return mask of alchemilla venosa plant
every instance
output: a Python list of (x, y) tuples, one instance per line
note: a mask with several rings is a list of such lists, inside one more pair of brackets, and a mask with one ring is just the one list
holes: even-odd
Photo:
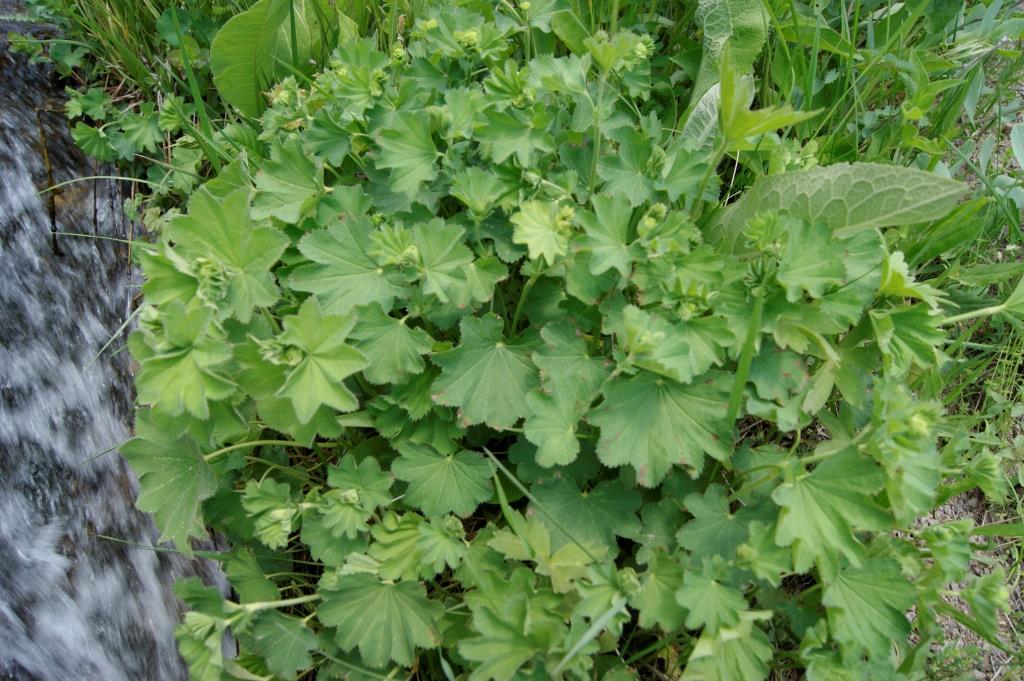
[[(1006, 596), (999, 574), (970, 577), (971, 522), (917, 523), (953, 492), (978, 487), (995, 499), (1003, 495), (1000, 462), (949, 427), (940, 404), (911, 388), (949, 369), (944, 351), (951, 326), (964, 316), (951, 301), (953, 281), (923, 276), (892, 235), (945, 219), (961, 197), (962, 184), (925, 170), (873, 164), (818, 164), (815, 149), (779, 134), (818, 115), (756, 101), (750, 67), (765, 35), (715, 43), (716, 15), (704, 8), (704, 57), (692, 71), (693, 103), (683, 112), (670, 105), (675, 66), (642, 27), (590, 32), (556, 1), (533, 0), (491, 9), (439, 5), (409, 20), (389, 50), (338, 23), (339, 46), (318, 71), (283, 75), (266, 93), (232, 92), (231, 54), (213, 54), (215, 82), (246, 118), (219, 133), (231, 156), (141, 252), (144, 301), (130, 345), (139, 366), (137, 436), (123, 451), (141, 477), (140, 502), (181, 551), (212, 528), (233, 546), (222, 558), (233, 598), (189, 580), (178, 587), (189, 607), (177, 635), (195, 679), (438, 679), (480, 681), (648, 678), (635, 662), (681, 670), (683, 679), (757, 681), (785, 668), (815, 679), (920, 679), (954, 584), (966, 608), (956, 614), (993, 638)], [(270, 13), (273, 2), (263, 0), (221, 30), (237, 31)], [(737, 195), (729, 177), (740, 162), (761, 177)], [(1021, 292), (983, 314), (1021, 315)], [(238, 653), (225, 655), (225, 633)]]

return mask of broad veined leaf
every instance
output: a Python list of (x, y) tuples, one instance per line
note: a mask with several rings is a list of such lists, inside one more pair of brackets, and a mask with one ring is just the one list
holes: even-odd
[[(632, 618), (626, 608), (628, 601), (628, 593), (636, 587), (635, 572), (627, 568), (621, 571), (617, 570), (612, 563), (603, 562), (588, 569), (585, 579), (581, 580), (577, 583), (577, 591), (581, 598), (574, 608), (573, 614), (604, 625), (604, 631), (613, 636), (621, 636), (622, 626)], [(570, 640), (576, 638), (570, 632)], [(577, 623), (570, 622), (570, 627)], [(592, 649), (596, 650), (596, 644)]]
[[(279, 59), (295, 70), (306, 73), (310, 72), (310, 60), (319, 60), (332, 35), (336, 35), (338, 14), (323, 0), (262, 0), (228, 20), (215, 36), (210, 46), (210, 66), (214, 83), (222, 97), (245, 115), (256, 118), (267, 106), (262, 93), (271, 85), (275, 76), (289, 74), (291, 70), (279, 65)], [(297, 63), (292, 63), (293, 56), (297, 58)]]
[(248, 192), (241, 190), (233, 192), (221, 201), (202, 188), (190, 199), (188, 215), (175, 218), (169, 227), (171, 238), (198, 258), (205, 258), (193, 266), (199, 283), (199, 289), (213, 304), (225, 304), (240, 321), (248, 322), (255, 307), (266, 307), (278, 300), (279, 292), (270, 270), (290, 241), (279, 231), (253, 225), (248, 217)]
[(647, 171), (652, 154), (650, 141), (644, 138), (642, 134), (629, 128), (618, 133), (619, 145), (614, 154), (600, 159), (597, 168), (598, 174), (605, 183), (601, 190), (628, 199), (631, 206), (637, 206), (649, 199), (653, 192), (654, 182)]
[(412, 582), (388, 583), (368, 574), (330, 575), (321, 582), (320, 592), (324, 602), (317, 608), (317, 617), (325, 624), (335, 628), (335, 640), (346, 652), (358, 648), (362, 661), (374, 668), (382, 668), (391, 660), (406, 667), (413, 665), (416, 648), (434, 648), (441, 639), (435, 623), (441, 609), (440, 605), (429, 600), (422, 585)]
[(504, 54), (508, 48), (506, 34), (508, 28), (493, 21), (488, 21), (482, 14), (457, 6), (443, 6), (429, 13), (431, 22), (421, 26), (421, 34), (425, 44), (435, 53), (450, 57), (471, 60), (493, 60)]
[(270, 160), (264, 161), (255, 177), (256, 193), (251, 214), (257, 219), (272, 217), (294, 224), (313, 213), (324, 191), (323, 166), (317, 161), (308, 157), (297, 140), (287, 144), (277, 144), (272, 147)]
[(177, 581), (174, 586), (174, 593), (193, 610), (186, 613), (181, 624), (176, 627), (175, 632), (181, 654), (187, 659), (191, 678), (207, 681), (212, 681), (223, 677), (224, 658), (220, 644), (229, 624), (226, 602), (218, 589), (204, 586), (196, 576)]
[(1015, 316), (1019, 318), (1024, 318), (1024, 278), (1022, 278), (1008, 298), (998, 307), (1001, 312), (1007, 313)]
[(565, 593), (572, 590), (574, 580), (586, 574), (588, 565), (602, 553), (601, 547), (572, 542), (566, 543), (556, 550), (552, 550), (551, 538), (547, 526), (540, 522), (535, 515), (526, 520), (515, 511), (511, 511), (517, 529), (503, 529), (495, 531), (492, 539), (488, 542), (488, 546), (514, 560), (535, 562), (537, 573), (550, 577), (552, 589), (557, 593)]
[(136, 437), (121, 447), (121, 452), (131, 465), (139, 479), (140, 492), (136, 503), (139, 509), (152, 513), (161, 532), (160, 541), (172, 541), (178, 550), (191, 556), (190, 536), (201, 538), (207, 534), (199, 514), (201, 501), (213, 495), (217, 487), (215, 475), (195, 443), (186, 436), (176, 438), (169, 436), (149, 411), (140, 411), (137, 416)]
[(451, 455), (443, 455), (427, 445), (405, 442), (397, 445), (400, 456), (392, 464), (392, 471), (397, 478), (408, 483), (409, 487), (404, 501), (420, 509), (429, 517), (437, 517), (450, 513), (463, 517), (471, 515), (479, 504), (489, 499), (493, 491), (491, 481), (493, 470), (490, 463), (479, 454), (463, 450)]
[(417, 542), (417, 547), (421, 553), (424, 566), (436, 575), (447, 567), (452, 569), (457, 568), (466, 554), (467, 546), (464, 529), (461, 520), (454, 516), (448, 515), (443, 517), (433, 518), (419, 525), (418, 529), (420, 536)]
[(963, 580), (967, 576), (972, 554), (970, 536), (975, 524), (972, 519), (962, 519), (928, 526), (921, 533), (921, 538), (926, 544), (934, 561), (932, 572), (938, 574), (941, 580), (947, 582), (955, 582)]
[[(523, 631), (528, 629), (525, 620), (525, 612), (521, 618), (510, 618), (506, 611), (500, 616), (485, 606), (473, 611), (473, 628), (479, 635), (462, 639), (458, 645), (460, 653), (468, 659), (478, 663), (470, 676), (471, 681), (512, 681), (520, 667), (530, 660), (538, 653), (540, 646), (538, 640)], [(516, 613), (521, 612), (524, 608), (516, 608)]]
[(901, 574), (899, 564), (890, 559), (878, 558), (869, 561), (860, 567), (850, 567), (839, 572), (826, 586), (821, 601), (828, 607), (829, 624), (834, 636), (854, 658), (863, 650), (872, 658), (880, 659), (889, 657), (893, 645), (904, 645), (910, 632), (910, 623), (905, 613), (916, 601), (916, 593), (912, 584)]
[(722, 52), (728, 44), (732, 63), (743, 73), (749, 73), (764, 45), (767, 35), (768, 18), (760, 0), (698, 0), (697, 18), (703, 29), (703, 52), (700, 68), (693, 91), (694, 102), (705, 93), (719, 78)]
[(727, 151), (740, 151), (755, 148), (760, 144), (759, 136), (811, 119), (818, 115), (819, 111), (796, 111), (789, 104), (751, 110), (751, 106), (755, 98), (756, 87), (753, 76), (741, 74), (731, 62), (728, 45), (722, 53), (721, 80), (719, 84), (719, 119)]
[(551, 33), (551, 22), (555, 15), (565, 10), (565, 5), (564, 0), (540, 0), (536, 2), (530, 2), (526, 8), (522, 8), (524, 17), (530, 25), (546, 33)]
[(218, 174), (204, 183), (202, 187), (218, 198), (223, 199), (242, 188), (249, 194), (252, 189), (252, 181), (250, 165), (247, 152), (243, 150), (238, 157), (221, 168)]
[(384, 513), (381, 521), (374, 524), (371, 529), (373, 540), (368, 552), (370, 557), (378, 562), (376, 571), (383, 579), (392, 580), (412, 581), (421, 577), (425, 571), (421, 561), (422, 554), (419, 547), (421, 538), (420, 529), (424, 522), (423, 516), (412, 512), (399, 515), (392, 511)]
[(355, 455), (347, 454), (337, 464), (328, 468), (328, 483), (331, 487), (344, 492), (356, 491), (359, 503), (365, 508), (370, 510), (387, 505), (392, 497), (389, 490), (392, 482), (391, 477), (383, 472), (377, 459), (369, 457), (357, 462)]
[(882, 275), (882, 268), (880, 264), (884, 259), (884, 249), (881, 236), (878, 230), (863, 230), (841, 240), (840, 248), (842, 260), (845, 268), (845, 275), (841, 285), (827, 292), (821, 299), (822, 310), (828, 315), (844, 326), (851, 326), (857, 323), (862, 316), (865, 308), (875, 298)]
[(641, 37), (630, 31), (617, 31), (612, 37), (601, 31), (583, 40), (588, 52), (603, 72), (607, 72), (622, 69), (626, 66), (630, 57), (636, 56), (637, 46), (641, 44)]
[(754, 392), (747, 397), (747, 413), (773, 421), (780, 430), (793, 431), (806, 423), (808, 417), (802, 411), (810, 385), (810, 376), (805, 360), (794, 352), (782, 350), (770, 343), (764, 343), (760, 352), (751, 363), (749, 381), (754, 387)]
[[(686, 519), (686, 514), (677, 498), (678, 492), (667, 496), (658, 502), (646, 504), (641, 511), (642, 522), (641, 533), (638, 540), (642, 545), (637, 554), (637, 562), (646, 563), (652, 560), (655, 555), (672, 552), (678, 546), (675, 538), (677, 531)], [(693, 483), (681, 476), (677, 476), (676, 480), (681, 480), (688, 486)]]
[(711, 484), (703, 495), (693, 494), (687, 495), (683, 501), (686, 508), (694, 517), (679, 530), (677, 537), (679, 544), (690, 551), (695, 559), (717, 555), (727, 559), (732, 559), (738, 546), (747, 540), (749, 533), (749, 523), (759, 515), (756, 509), (744, 506), (734, 513), (730, 509), (724, 488), (717, 484)]
[(589, 547), (603, 547), (609, 553), (613, 553), (616, 543), (616, 537), (634, 539), (639, 536), (641, 526), (636, 513), (640, 506), (640, 494), (616, 481), (603, 481), (589, 489), (582, 490), (571, 480), (564, 478), (551, 478), (533, 485), (531, 492), (535, 501), (534, 512), (539, 521), (546, 526), (550, 534), (552, 547), (556, 550), (566, 544), (575, 541)]
[(963, 593), (963, 598), (970, 607), (973, 618), (973, 625), (971, 629), (990, 642), (998, 641), (1000, 636), (1001, 620), (999, 616), (999, 610), (1006, 611), (1010, 596), (1006, 581), (1006, 576), (1002, 566), (996, 568), (990, 573), (974, 577)]
[(258, 481), (250, 480), (246, 483), (241, 502), (246, 514), (253, 520), (254, 534), (256, 538), (270, 548), (281, 548), (285, 547), (294, 528), (295, 521), (299, 518), (299, 508), (291, 498), (292, 493), (289, 486), (268, 477)]
[(827, 288), (842, 283), (845, 272), (840, 243), (833, 239), (830, 230), (821, 223), (808, 223), (798, 220), (784, 220), (788, 234), (785, 250), (780, 261), (776, 277), (786, 291), (787, 299), (791, 302), (800, 301), (804, 292), (813, 298), (819, 298), (823, 296)]
[(703, 627), (710, 633), (716, 633), (723, 627), (733, 627), (739, 623), (741, 613), (747, 610), (748, 604), (742, 593), (737, 589), (705, 574), (686, 572), (682, 585), (676, 593), (676, 601), (686, 609), (688, 613), (685, 621), (687, 628), (694, 629)]
[(552, 29), (566, 47), (575, 55), (584, 55), (588, 52), (584, 42), (590, 33), (583, 25), (575, 14), (570, 11), (563, 11), (554, 15), (551, 20)]
[(360, 217), (335, 222), (328, 229), (314, 231), (303, 238), (299, 245), (299, 251), (313, 263), (296, 267), (289, 279), (289, 285), (294, 289), (315, 294), (326, 314), (344, 314), (357, 305), (377, 303), (386, 310), (390, 310), (393, 300), (407, 291), (398, 275), (385, 270), (368, 253), (373, 226), (369, 219)]
[(278, 612), (272, 610), (261, 612), (255, 622), (252, 634), (254, 649), (267, 660), (267, 665), (274, 674), (285, 679), (295, 679), (297, 671), (308, 668), (313, 664), (309, 652), (317, 646), (317, 636), (299, 620), (284, 616)]
[(770, 619), (772, 613), (760, 611), (740, 612), (738, 624), (732, 627), (722, 627), (716, 634), (706, 630), (702, 633), (689, 657), (681, 681), (733, 681), (739, 679), (746, 681), (761, 681), (768, 678), (770, 670), (769, 664), (773, 655), (772, 648), (765, 633), (757, 626), (755, 622)]
[(137, 150), (155, 152), (163, 141), (164, 136), (159, 126), (153, 103), (145, 102), (139, 105), (140, 114), (126, 114), (121, 121), (121, 127), (126, 140)]
[(676, 631), (682, 626), (686, 618), (687, 610), (677, 603), (675, 595), (682, 585), (684, 572), (681, 564), (675, 558), (663, 553), (655, 553), (648, 565), (647, 570), (639, 575), (640, 587), (636, 594), (631, 597), (630, 604), (639, 611), (639, 623), (641, 627), (660, 626), (664, 632)]
[(591, 64), (591, 59), (588, 55), (581, 58), (574, 55), (557, 58), (551, 55), (539, 55), (528, 63), (527, 78), (529, 84), (535, 87), (561, 93), (570, 93), (575, 95), (584, 96), (588, 93), (587, 84), (587, 77)]
[(734, 344), (735, 338), (724, 319), (711, 316), (697, 318), (673, 324), (659, 316), (631, 305), (624, 308), (620, 340), (631, 355), (636, 366), (683, 383), (689, 383), (713, 366), (723, 364), (726, 348)]
[(266, 339), (249, 338), (249, 342), (235, 346), (235, 355), (241, 370), (237, 377), (241, 387), (254, 398), (257, 412), (267, 426), (291, 435), (296, 441), (309, 446), (318, 434), (325, 437), (336, 437), (342, 430), (337, 421), (337, 414), (331, 407), (321, 406), (307, 423), (300, 423), (291, 400), (277, 395), (292, 368), (289, 362), (297, 359), (295, 351), (272, 339), (269, 335)]
[(163, 308), (162, 332), (155, 349), (147, 345), (142, 332), (133, 333), (129, 341), (133, 354), (140, 362), (141, 368), (135, 379), (139, 401), (171, 416), (187, 412), (201, 419), (207, 419), (210, 414), (209, 402), (226, 399), (236, 391), (236, 385), (217, 370), (232, 357), (231, 348), (224, 341), (223, 333), (213, 324), (211, 308), (204, 306), (187, 310), (181, 301), (173, 301)]
[(347, 128), (345, 120), (341, 115), (331, 108), (326, 108), (318, 112), (311, 123), (303, 139), (305, 146), (316, 158), (334, 166), (340, 166), (350, 151), (350, 132)]
[(873, 432), (866, 443), (866, 450), (883, 465), (887, 473), (886, 488), (889, 504), (897, 521), (904, 526), (912, 525), (915, 519), (927, 513), (934, 507), (937, 488), (942, 477), (942, 463), (936, 443), (935, 425), (941, 422), (942, 408), (939, 403), (915, 399), (904, 383), (894, 380), (881, 380), (875, 385), (874, 396)]
[(963, 184), (932, 173), (910, 168), (870, 163), (845, 163), (761, 178), (745, 191), (742, 197), (717, 216), (707, 230), (709, 236), (720, 232), (723, 243), (736, 247), (747, 221), (759, 213), (776, 211), (781, 215), (797, 218), (809, 223), (819, 222), (840, 235), (880, 227), (904, 225), (939, 219), (949, 212), (966, 189)]
[(433, 341), (424, 330), (409, 327), (405, 319), (397, 319), (386, 314), (378, 304), (373, 304), (360, 309), (357, 322), (350, 335), (359, 342), (355, 345), (367, 358), (369, 363), (364, 372), (367, 379), (374, 383), (400, 383), (410, 374), (418, 374), (426, 367), (422, 355), (430, 352)]
[(879, 346), (886, 355), (886, 359), (898, 375), (903, 375), (914, 365), (923, 368), (941, 365), (946, 358), (940, 347), (946, 338), (939, 328), (940, 317), (936, 316), (928, 306), (921, 304), (898, 308), (891, 310), (871, 310), (869, 314)]
[[(489, 105), (481, 88), (477, 87), (450, 88), (445, 94), (445, 105), (446, 111), (445, 124), (449, 135), (455, 139), (468, 139), (472, 137), (473, 126), (478, 114)], [(482, 170), (475, 166), (472, 170)]]
[(83, 116), (87, 116), (98, 121), (105, 119), (111, 103), (111, 98), (108, 92), (101, 88), (91, 87), (83, 93), (70, 88), (65, 89), (68, 97), (65, 107), (68, 119), (73, 120)]
[(376, 38), (371, 37), (356, 37), (352, 39), (341, 41), (335, 54), (337, 61), (330, 73), (330, 91), (344, 106), (344, 110), (358, 119), (362, 118), (366, 110), (374, 104), (383, 93), (382, 81), (386, 80), (386, 74), (383, 69), (389, 64), (388, 56), (378, 51)]
[(315, 298), (309, 298), (301, 307), (297, 315), (283, 317), (284, 331), (277, 337), (281, 343), (299, 349), (301, 357), (291, 370), (277, 394), (290, 399), (300, 422), (307, 423), (322, 404), (341, 411), (353, 411), (358, 405), (356, 398), (342, 381), (347, 377), (365, 368), (369, 362), (363, 354), (345, 342), (355, 321), (349, 318), (323, 314)]
[(756, 521), (749, 524), (749, 537), (746, 542), (737, 548), (736, 552), (738, 565), (748, 570), (758, 578), (766, 581), (776, 587), (780, 584), (783, 576), (793, 571), (791, 553), (787, 548), (778, 546), (774, 539), (775, 533), (772, 527), (761, 522)]
[(538, 385), (537, 371), (530, 359), (530, 353), (537, 345), (528, 338), (512, 342), (505, 341), (502, 336), (502, 321), (492, 313), (479, 318), (464, 317), (460, 325), (461, 343), (452, 350), (434, 355), (431, 360), (443, 370), (432, 386), (435, 402), (459, 408), (462, 420), (468, 424), (483, 423), (495, 428), (508, 428), (529, 412), (525, 396)]
[(523, 434), (532, 443), (537, 446), (536, 462), (545, 467), (568, 464), (575, 460), (579, 452), (580, 445), (576, 435), (577, 424), (587, 409), (588, 405), (577, 402), (572, 394), (557, 393), (552, 396), (537, 390), (527, 394), (527, 406), (529, 410), (523, 425)]
[(550, 265), (554, 263), (558, 257), (567, 255), (570, 230), (571, 209), (567, 212), (556, 203), (531, 200), (521, 204), (519, 211), (510, 217), (510, 222), (514, 225), (513, 242), (528, 246), (531, 259), (538, 260), (542, 258)]
[(629, 234), (632, 209), (628, 201), (622, 197), (595, 195), (590, 199), (595, 212), (580, 211), (576, 217), (587, 233), (582, 244), (591, 251), (590, 269), (593, 274), (600, 274), (614, 267), (624, 279), (630, 275), (632, 261), (638, 254), (636, 250), (630, 247), (630, 238)]
[(881, 469), (854, 449), (847, 449), (831, 456), (810, 472), (803, 471), (801, 467), (772, 493), (772, 499), (781, 507), (775, 538), (779, 546), (792, 546), (795, 568), (802, 573), (814, 563), (834, 567), (839, 555), (845, 556), (853, 565), (860, 565), (864, 557), (864, 549), (853, 530), (883, 530), (891, 523), (889, 516), (871, 497), (884, 486), (885, 476)]
[(611, 372), (606, 362), (588, 355), (586, 342), (577, 328), (570, 321), (557, 321), (545, 325), (540, 334), (543, 345), (532, 354), (533, 361), (540, 370), (540, 375), (546, 392), (561, 395), (573, 395), (576, 401), (589, 405)]
[(489, 111), (483, 117), (484, 123), (476, 129), (476, 137), (489, 147), (491, 158), (497, 163), (502, 163), (514, 154), (522, 167), (530, 167), (532, 158), (536, 154), (555, 151), (554, 139), (548, 131), (552, 121), (552, 114), (540, 110), (525, 113)]
[(378, 140), (381, 150), (380, 156), (376, 163), (378, 167), (391, 170), (391, 187), (393, 191), (407, 194), (413, 198), (417, 195), (422, 184), (435, 178), (437, 173), (436, 160), (440, 155), (433, 141), (429, 124), (429, 118), (409, 112), (401, 112), (394, 117), (392, 126), (380, 131)]
[(601, 461), (608, 466), (632, 465), (636, 471), (638, 482), (645, 486), (654, 486), (662, 480), (673, 465), (681, 465), (695, 474), (702, 470), (704, 453), (723, 461), (729, 456), (731, 436), (729, 425), (725, 421), (730, 381), (724, 374), (708, 374), (687, 386), (642, 370), (636, 376), (615, 378), (604, 390), (605, 400), (589, 414), (588, 421), (601, 429), (598, 452)]
[(436, 296), (443, 303), (470, 296), (467, 268), (473, 264), (473, 253), (464, 243), (465, 232), (461, 227), (436, 219), (426, 223), (419, 223), (413, 227), (413, 242), (417, 250), (417, 267), (421, 282), (422, 292)]
[[(357, 539), (361, 534), (369, 529), (369, 520), (372, 514), (372, 508), (362, 503), (357, 491), (351, 490), (330, 490), (320, 495), (316, 507), (323, 527), (333, 536), (350, 540)], [(307, 500), (309, 504), (315, 503)]]
[(507, 188), (496, 174), (475, 166), (454, 175), (451, 188), (451, 194), (467, 206), (474, 215), (481, 217), (486, 216), (499, 199), (506, 193)]
[(909, 271), (909, 267), (902, 252), (896, 251), (887, 256), (878, 292), (879, 294), (899, 298), (915, 298), (926, 303), (934, 310), (938, 309), (940, 305), (945, 299), (945, 293), (930, 285), (918, 282)]
[(247, 10), (232, 17), (218, 32), (211, 44), (210, 66), (214, 83), (223, 98), (246, 116), (257, 117), (267, 106), (262, 92), (269, 84), (276, 67), (274, 57), (278, 50), (278, 31), (288, 17), (289, 8), (285, 3), (274, 0), (259, 0)]
[(488, 303), (493, 297), (496, 285), (507, 278), (509, 274), (508, 268), (496, 256), (484, 256), (462, 266), (465, 279), (465, 288), (457, 292), (457, 296), (454, 303), (461, 308), (475, 303)]
[[(669, 147), (666, 160), (662, 168), (660, 180), (656, 184), (656, 188), (666, 192), (671, 201), (676, 201), (681, 197), (692, 200), (697, 198), (703, 186), (705, 199), (715, 200), (717, 196), (717, 185), (712, 181), (705, 182), (708, 164), (707, 157), (700, 146), (699, 134), (709, 134), (704, 132), (697, 133), (698, 139), (688, 136), (685, 128), (683, 134)], [(710, 90), (708, 94), (714, 92), (717, 97), (717, 87)], [(713, 120), (717, 122), (717, 109)], [(694, 120), (695, 113), (690, 120)]]
[(716, 83), (707, 89), (699, 99), (691, 103), (690, 110), (682, 130), (681, 138), (690, 142), (697, 149), (701, 151), (710, 151), (721, 132), (720, 128), (719, 111), (721, 103), (721, 94), (720, 85)]
[(241, 603), (278, 600), (280, 594), (278, 588), (265, 574), (252, 550), (247, 548), (235, 548), (223, 562), (224, 570), (233, 588), (238, 595)]
[(170, 301), (177, 300), (186, 305), (197, 295), (200, 282), (188, 261), (169, 244), (165, 243), (154, 249), (139, 249), (137, 256), (143, 270), (145, 281), (141, 287), (148, 303), (158, 306)]

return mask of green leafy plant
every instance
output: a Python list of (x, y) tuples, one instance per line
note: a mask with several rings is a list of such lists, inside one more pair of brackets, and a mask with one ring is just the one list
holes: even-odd
[[(867, 118), (849, 123), (822, 94), (842, 78), (820, 83), (794, 49), (809, 42), (829, 59), (871, 59), (863, 80), (851, 71), (845, 84), (870, 89), (878, 55), (839, 19), (796, 11), (780, 23), (784, 3), (705, 2), (677, 19), (701, 27), (700, 41), (661, 31), (652, 11), (611, 4), (608, 15), (553, 0), (501, 4), (437, 3), (378, 13), (379, 36), (355, 37), (356, 20), (336, 19), (346, 36), (326, 64), (296, 68), (319, 50), (305, 9), (333, 28), (322, 4), (263, 1), (226, 23), (210, 49), (215, 83), (241, 116), (211, 135), (182, 99), (156, 120), (190, 135), (152, 178), (190, 196), (186, 205), (163, 216), (155, 243), (138, 247), (145, 299), (129, 344), (139, 365), (137, 437), (122, 450), (141, 478), (140, 508), (153, 512), (164, 536), (184, 552), (211, 527), (234, 547), (222, 559), (235, 593), (228, 599), (192, 580), (178, 586), (190, 608), (177, 633), (194, 679), (395, 678), (494, 680), (671, 678), (751, 681), (798, 668), (809, 678), (921, 678), (948, 616), (1000, 647), (995, 615), (1007, 602), (1000, 575), (968, 576), (977, 529), (966, 519), (920, 527), (917, 521), (954, 494), (977, 487), (995, 501), (1006, 494), (999, 455), (972, 443), (964, 422), (945, 412), (950, 366), (964, 362), (959, 328), (967, 321), (1019, 324), (1023, 315), (1019, 265), (1003, 273), (1011, 294), (994, 301), (932, 262), (971, 247), (970, 217), (983, 206), (931, 162), (941, 125), (890, 112), (860, 152)], [(902, 44), (918, 33), (926, 3), (909, 3), (872, 20), (872, 43)], [(754, 69), (771, 30), (785, 39), (771, 56), (781, 100), (759, 91)], [(907, 60), (891, 66), (915, 71), (912, 106), (925, 109), (944, 88)], [(104, 113), (109, 102), (89, 90), (71, 101), (75, 116)], [(912, 168), (883, 162), (891, 150), (923, 152)], [(229, 631), (240, 644), (236, 658), (222, 656), (222, 637)], [(957, 592), (968, 606), (960, 612), (945, 600)]]
[(265, 107), (264, 92), (274, 80), (274, 73), (289, 74), (289, 70), (304, 72), (333, 47), (337, 40), (339, 14), (324, 0), (260, 0), (247, 10), (231, 18), (218, 33), (211, 46), (211, 69), (214, 83), (226, 101), (246, 115), (258, 115)]

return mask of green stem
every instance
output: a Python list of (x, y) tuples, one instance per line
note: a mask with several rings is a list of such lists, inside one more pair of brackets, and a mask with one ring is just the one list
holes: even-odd
[(594, 134), (591, 170), (589, 182), (589, 189), (593, 194), (595, 185), (598, 161), (600, 154), (602, 133), (601, 132), (601, 109), (607, 77), (607, 73), (602, 72), (599, 81), (597, 97), (597, 101), (594, 107)]
[(291, 40), (291, 50), (292, 64), (298, 69), (298, 56), (297, 35), (296, 16), (294, 0), (289, 3), (290, 34)]
[[(273, 445), (298, 447), (305, 449), (309, 448), (302, 444), (291, 440), (280, 440), (273, 439), (269, 440), (261, 440), (249, 441), (224, 447), (208, 454), (204, 455), (204, 460), (208, 463), (224, 454), (240, 449), (251, 447)], [(318, 445), (328, 447), (337, 445), (325, 444)]]
[(703, 206), (704, 202), (703, 197), (711, 178), (717, 170), (718, 166), (725, 154), (727, 148), (728, 140), (723, 136), (722, 141), (715, 150), (712, 157), (712, 161), (709, 165), (703, 177), (697, 194), (696, 205), (701, 206), (701, 212), (703, 212)]
[(213, 140), (213, 128), (210, 118), (206, 109), (204, 100), (192, 67), (192, 63), (176, 11), (172, 11), (171, 14), (181, 47), (180, 53), (191, 95), (194, 101), (202, 130), (202, 134), (197, 140), (209, 162), (218, 173), (221, 168), (221, 159), (217, 156), (224, 153)]
[(541, 275), (542, 271), (537, 269), (530, 277), (523, 287), (513, 315), (509, 333), (514, 335), (527, 295)]
[(255, 602), (241, 605), (240, 609), (249, 614), (265, 610), (289, 607), (317, 601), (321, 599), (320, 594), (310, 594), (308, 595), (274, 601)]
[(990, 316), (1002, 312), (1004, 309), (1003, 305), (996, 305), (967, 312), (944, 319), (940, 324), (944, 326), (981, 317)]
[(764, 304), (764, 288), (759, 286), (756, 292), (756, 297), (746, 336), (737, 368), (735, 379), (730, 396), (726, 419), (731, 429), (735, 428), (735, 421), (738, 416), (743, 393), (752, 363), (757, 339), (760, 332), (761, 322)]

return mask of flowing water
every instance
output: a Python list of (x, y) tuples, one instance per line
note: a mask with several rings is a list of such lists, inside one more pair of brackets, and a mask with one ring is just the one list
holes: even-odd
[[(59, 98), (49, 71), (11, 55), (0, 42), (0, 681), (159, 681), (188, 678), (172, 636), (180, 608), (170, 588), (178, 576), (200, 572), (213, 579), (207, 565), (189, 562), (173, 552), (149, 550), (159, 535), (149, 517), (133, 509), (136, 481), (117, 452), (96, 456), (128, 438), (132, 404), (129, 360), (119, 338), (94, 362), (94, 358), (126, 317), (131, 305), (130, 265), (124, 243), (88, 237), (126, 238), (130, 226), (121, 215), (119, 186), (111, 181), (83, 181), (40, 196), (39, 189), (96, 172), (69, 140)], [(0, 22), (0, 37), (12, 27)]]

